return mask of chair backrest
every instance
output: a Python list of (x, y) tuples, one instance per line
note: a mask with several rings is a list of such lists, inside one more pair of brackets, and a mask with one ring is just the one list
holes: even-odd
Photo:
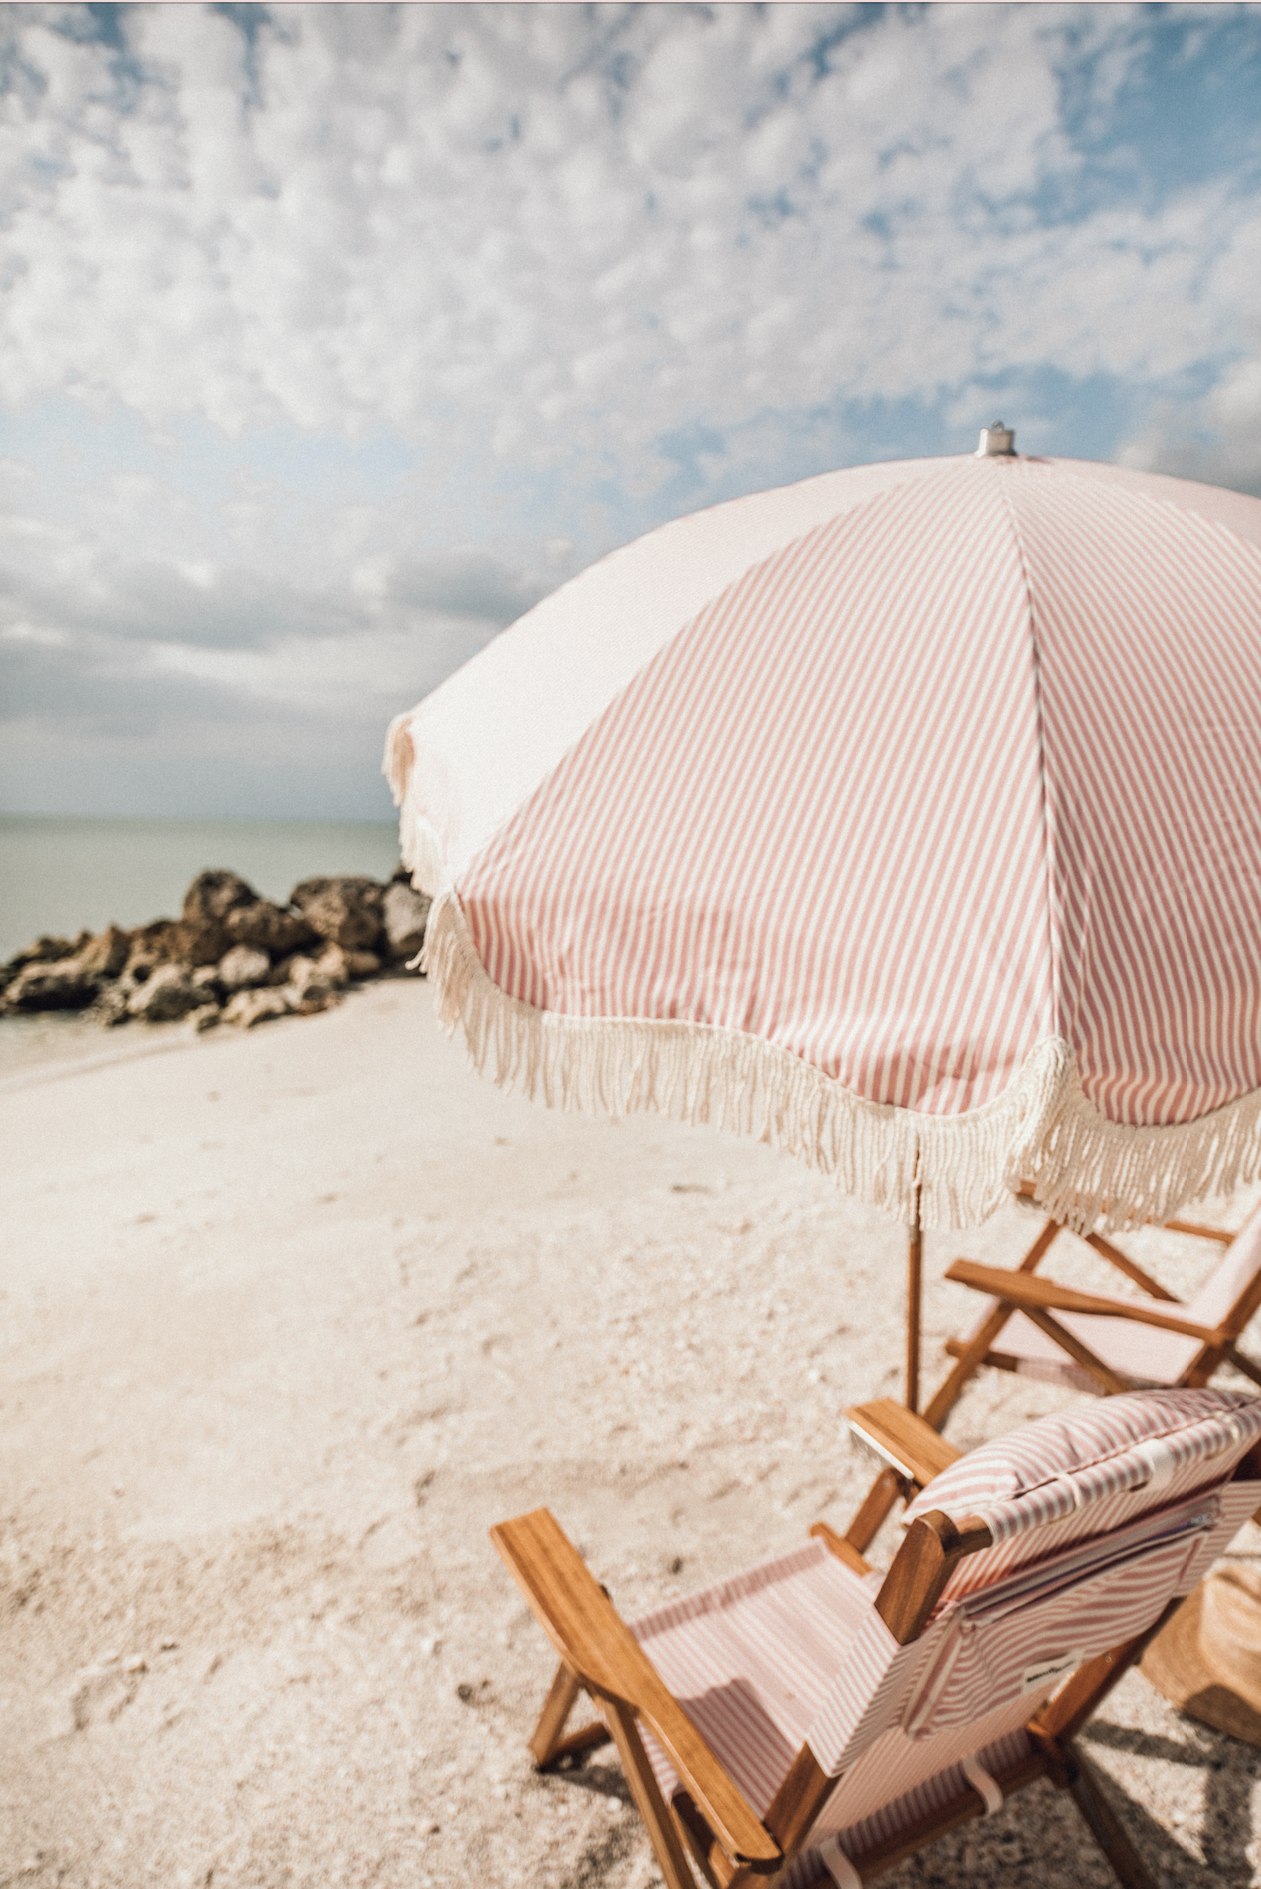
[(1260, 1208), (1249, 1220), (1222, 1254), (1217, 1265), (1186, 1308), (1186, 1315), (1196, 1323), (1212, 1327), (1224, 1326), (1236, 1337), (1261, 1305), (1261, 1212)]
[(1188, 1592), (1257, 1504), (1257, 1481), (1230, 1483), (1243, 1457), (1261, 1442), (1261, 1400), (1210, 1389), (1136, 1393), (1087, 1403), (984, 1445), (935, 1478), (907, 1509), (908, 1525), (939, 1511), (957, 1526), (964, 1522), (988, 1544), (958, 1562), (921, 1636), (901, 1647), (877, 1612), (866, 1621), (808, 1737), (822, 1769), (838, 1777), (894, 1731), (926, 1749), (974, 1751), (988, 1739), (1003, 1736), (1032, 1716), (1070, 1668), (1146, 1630), (1173, 1597)]

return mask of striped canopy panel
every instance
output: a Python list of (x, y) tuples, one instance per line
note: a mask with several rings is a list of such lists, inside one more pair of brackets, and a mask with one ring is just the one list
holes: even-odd
[(928, 1224), (975, 1221), (1021, 1178), (1069, 1222), (1158, 1218), (1258, 1171), (1261, 1121), (1261, 500), (1084, 462), (969, 457), (856, 469), (697, 514), (618, 552), (529, 613), (390, 731), (407, 861), (440, 900), (431, 921), (430, 966), (448, 1022), (461, 1018), (477, 1058), (558, 1102), (725, 1120), (781, 1143), (898, 1213), (919, 1185)]

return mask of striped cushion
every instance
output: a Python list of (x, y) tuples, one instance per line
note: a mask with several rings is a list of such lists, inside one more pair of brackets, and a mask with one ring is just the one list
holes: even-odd
[(931, 1482), (906, 1509), (905, 1522), (938, 1508), (957, 1520), (974, 1513), (987, 1521), (997, 1542), (1113, 1495), (1151, 1483), (1161, 1463), (1173, 1470), (1210, 1460), (1234, 1445), (1241, 1454), (1247, 1440), (1261, 1436), (1261, 1400), (1218, 1389), (1149, 1391), (1096, 1400), (1044, 1418), (976, 1449)]
[[(1236, 1461), (1261, 1433), (1261, 1402), (1211, 1390), (1118, 1397), (1036, 1423), (975, 1452), (938, 1478), (913, 1507), (970, 1512), (987, 1506), (997, 1521), (1024, 1506), (1023, 1537), (968, 1557), (922, 1638), (900, 1647), (873, 1605), (880, 1577), (859, 1577), (815, 1541), (633, 1621), (632, 1629), (657, 1671), (761, 1816), (804, 1741), (837, 1784), (784, 1887), (802, 1889), (820, 1873), (819, 1842), (835, 1835), (847, 1857), (859, 1858), (922, 1815), (953, 1802), (964, 1788), (962, 1761), (977, 1754), (987, 1770), (1017, 1762), (1029, 1746), (1022, 1727), (1072, 1665), (1147, 1629), (1173, 1595), (1185, 1593), (1227, 1545), (1256, 1501), (1255, 1482), (1228, 1480)], [(1084, 1506), (1035, 1533), (1027, 1520), (1052, 1480), (1082, 1484)], [(680, 1781), (646, 1725), (645, 1745), (663, 1795), (672, 1798)], [(1020, 1552), (1032, 1538), (1041, 1550), (1036, 1559)]]
[(1186, 1310), (1187, 1318), (1212, 1327), (1227, 1321), (1239, 1300), (1252, 1284), (1261, 1265), (1261, 1209), (1252, 1216), (1232, 1242)]
[[(1141, 1324), (1128, 1317), (1056, 1312), (1056, 1319), (1133, 1388), (1177, 1385), (1201, 1349), (1198, 1339)], [(1220, 1257), (1194, 1298), (1182, 1309), (1140, 1295), (1129, 1301), (1159, 1312), (1180, 1309), (1190, 1321), (1210, 1329), (1232, 1322), (1232, 1315), (1261, 1270), (1261, 1211), (1254, 1214)], [(1065, 1384), (1097, 1395), (1099, 1383), (1073, 1361), (1056, 1342), (1021, 1312), (1010, 1317), (992, 1348), (994, 1353), (1016, 1359), (1018, 1371), (1032, 1377)], [(970, 1343), (995, 1309), (996, 1301), (987, 1299), (968, 1337)]]
[[(880, 1581), (860, 1578), (815, 1539), (799, 1548), (654, 1611), (629, 1624), (654, 1666), (760, 1814), (764, 1813), (845, 1660), (858, 1629), (872, 1614), (871, 1602)], [(650, 1734), (645, 1742), (664, 1793), (669, 1797), (679, 1781)]]
[[(1054, 1317), (1132, 1388), (1176, 1386), (1201, 1349), (1199, 1341), (1185, 1335), (1145, 1326), (1126, 1318), (1056, 1311)], [(1014, 1358), (1021, 1373), (1048, 1382), (1061, 1383), (1098, 1396), (1100, 1383), (1070, 1358), (1063, 1348), (1022, 1313), (1014, 1313), (992, 1345), (993, 1353)], [(968, 1340), (976, 1336), (993, 1311), (996, 1301), (986, 1301)], [(1171, 1309), (1156, 1300), (1146, 1301), (1158, 1310)]]

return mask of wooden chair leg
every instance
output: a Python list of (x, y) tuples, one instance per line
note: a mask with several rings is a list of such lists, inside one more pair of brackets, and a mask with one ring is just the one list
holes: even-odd
[(1075, 1747), (1072, 1752), (1075, 1773), (1067, 1787), (1088, 1827), (1124, 1889), (1156, 1889), (1156, 1885), (1119, 1818), (1108, 1801), (1096, 1773)]
[(696, 1882), (685, 1856), (673, 1818), (659, 1790), (632, 1713), (611, 1700), (608, 1707), (612, 1733), (633, 1799), (646, 1827), (666, 1889), (696, 1889)]
[[(974, 1337), (961, 1352), (957, 1363), (925, 1409), (924, 1417), (936, 1430), (941, 1430), (947, 1417), (970, 1380), (984, 1364), (991, 1349), (1013, 1313), (1014, 1308), (1000, 1304), (987, 1318)], [(1024, 1273), (1034, 1272), (1050, 1247), (1063, 1230), (1062, 1223), (1050, 1220), (1014, 1270)]]
[(563, 1755), (585, 1751), (608, 1741), (612, 1735), (603, 1720), (594, 1721), (565, 1737), (564, 1728), (582, 1689), (581, 1683), (563, 1660), (559, 1666), (535, 1729), (527, 1744), (541, 1770)]
[(1124, 1889), (1156, 1889), (1152, 1879), (1099, 1784), (1098, 1779), (1075, 1743), (1075, 1736), (1179, 1608), (1182, 1601), (1174, 1599), (1143, 1633), (1084, 1664), (1026, 1726), (1056, 1787), (1069, 1791)]
[(902, 1479), (891, 1469), (885, 1468), (877, 1477), (858, 1512), (847, 1528), (844, 1539), (862, 1556), (882, 1525), (903, 1489)]

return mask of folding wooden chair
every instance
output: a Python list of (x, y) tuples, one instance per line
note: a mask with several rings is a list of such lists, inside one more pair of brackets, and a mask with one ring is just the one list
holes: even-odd
[(1036, 1275), (1036, 1267), (1063, 1228), (1053, 1221), (1014, 1271), (958, 1260), (946, 1270), (946, 1278), (988, 1294), (990, 1301), (967, 1337), (948, 1341), (947, 1349), (961, 1364), (948, 1380), (956, 1397), (972, 1374), (984, 1364), (1110, 1395), (1134, 1388), (1206, 1385), (1227, 1362), (1260, 1386), (1261, 1370), (1239, 1350), (1237, 1341), (1261, 1304), (1261, 1216), (1258, 1212), (1237, 1235), (1173, 1220), (1168, 1228), (1222, 1244), (1226, 1250), (1194, 1298), (1185, 1305), (1102, 1235), (1088, 1234), (1087, 1243), (1139, 1286), (1142, 1296), (1115, 1297), (1070, 1289)]
[[(958, 1259), (944, 1277), (986, 1293), (989, 1299), (970, 1334), (947, 1342), (946, 1351), (958, 1361), (922, 1413), (933, 1431), (940, 1430), (971, 1378), (984, 1366), (1022, 1373), (1096, 1394), (1112, 1395), (1135, 1388), (1202, 1387), (1227, 1362), (1261, 1386), (1261, 1370), (1238, 1349), (1238, 1340), (1261, 1304), (1261, 1209), (1235, 1234), (1172, 1220), (1167, 1229), (1219, 1243), (1227, 1249), (1193, 1300), (1183, 1305), (1136, 1262), (1097, 1232), (1084, 1236), (1087, 1243), (1141, 1289), (1142, 1296), (1113, 1297), (1076, 1291), (1035, 1275), (1037, 1267), (1066, 1227), (1049, 1220), (1014, 1271)], [(899, 1497), (909, 1501), (943, 1465), (940, 1452), (926, 1447), (917, 1428), (898, 1425), (898, 1406), (885, 1398), (868, 1406), (863, 1434), (887, 1463), (845, 1533), (851, 1545), (865, 1552)]]
[[(1073, 1738), (1261, 1499), (1261, 1400), (1205, 1390), (1131, 1394), (1045, 1418), (955, 1461), (911, 1507), (904, 1541), (884, 1579), (822, 1523), (803, 1546), (626, 1624), (546, 1509), (494, 1527), (490, 1534), (561, 1657), (530, 1747), (540, 1768), (613, 1738), (667, 1889), (695, 1889), (694, 1867), (711, 1889), (744, 1889), (760, 1876), (788, 1889), (828, 1880), (851, 1889), (1044, 1775), (1070, 1792), (1122, 1884), (1150, 1889), (1150, 1877)], [(566, 1723), (581, 1690), (595, 1702), (597, 1720), (567, 1734)], [(902, 1429), (920, 1428), (926, 1449), (942, 1445), (929, 1427), (903, 1410)]]

